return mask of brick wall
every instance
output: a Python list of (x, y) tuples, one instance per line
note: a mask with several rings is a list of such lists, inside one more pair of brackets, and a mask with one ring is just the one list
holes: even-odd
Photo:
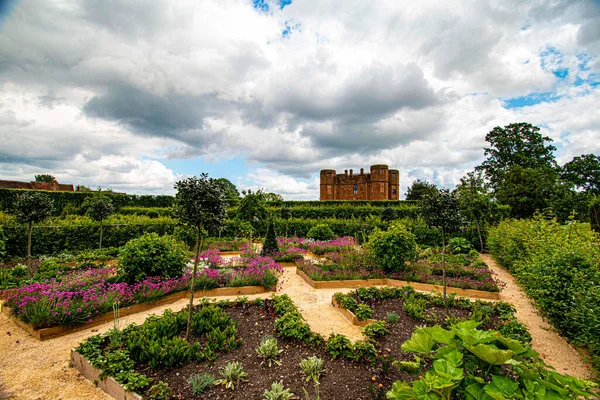
[(373, 165), (370, 169), (370, 173), (365, 173), (362, 168), (358, 174), (351, 170), (345, 170), (343, 174), (337, 174), (335, 170), (322, 170), (320, 174), (320, 200), (399, 200), (399, 170), (389, 170), (387, 165)]

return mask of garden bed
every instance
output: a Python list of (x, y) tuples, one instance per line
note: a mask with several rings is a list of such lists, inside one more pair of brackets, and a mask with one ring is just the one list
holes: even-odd
[[(435, 285), (415, 282), (410, 282), (387, 278), (367, 279), (338, 280), (324, 281), (316, 281), (310, 278), (301, 268), (297, 267), (296, 273), (313, 288), (318, 289), (356, 288), (378, 286), (390, 286), (397, 287), (410, 286), (419, 291), (430, 292), (439, 292), (443, 291), (443, 287), (439, 285)], [(447, 294), (454, 294), (462, 297), (466, 297), (491, 300), (500, 300), (499, 292), (489, 292), (477, 290), (456, 288), (447, 286)]]

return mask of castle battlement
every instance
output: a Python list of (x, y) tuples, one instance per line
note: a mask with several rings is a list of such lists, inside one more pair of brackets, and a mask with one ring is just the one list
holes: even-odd
[(320, 200), (399, 200), (399, 170), (393, 169), (390, 170), (387, 165), (379, 164), (370, 166), (370, 172), (365, 173), (362, 167), (359, 173), (354, 173), (353, 169), (345, 170), (343, 174), (337, 174), (335, 170), (327, 169), (320, 171)]

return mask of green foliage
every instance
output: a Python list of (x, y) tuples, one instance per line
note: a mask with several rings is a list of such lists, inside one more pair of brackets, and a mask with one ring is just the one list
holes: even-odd
[(576, 188), (586, 191), (591, 191), (597, 194), (600, 194), (600, 156), (593, 154), (581, 154), (583, 155), (574, 157), (573, 160), (565, 164), (561, 170), (561, 179)]
[(216, 380), (215, 384), (220, 384), (225, 385), (226, 388), (233, 390), (235, 390), (235, 386), (248, 381), (246, 378), (249, 375), (243, 370), (243, 366), (241, 362), (228, 362), (225, 367), (221, 370), (219, 372), (223, 379)]
[(353, 350), (352, 345), (350, 341), (345, 335), (341, 334), (336, 334), (332, 333), (329, 337), (326, 344), (326, 350), (333, 359), (340, 357), (353, 358)]
[(406, 261), (412, 259), (416, 254), (416, 244), (415, 237), (403, 224), (397, 223), (393, 223), (387, 231), (381, 231), (377, 229), (369, 236), (369, 250), (371, 254), (375, 259), (377, 264), (386, 272), (403, 271), (406, 267)]
[(398, 321), (399, 317), (397, 314), (393, 313), (387, 313), (387, 315), (386, 319), (388, 323), (393, 325), (394, 324)]
[(309, 338), (311, 335), (310, 327), (302, 318), (297, 311), (293, 312), (287, 312), (275, 320), (275, 327), (279, 336), (283, 338), (293, 338), (302, 341)]
[(52, 183), (55, 179), (56, 178), (52, 175), (48, 174), (42, 174), (38, 175), (35, 175), (35, 182)]
[(398, 213), (395, 208), (390, 207), (386, 207), (381, 210), (381, 212), (380, 216), (382, 221), (389, 222), (398, 219)]
[(424, 181), (418, 179), (411, 184), (411, 186), (407, 189), (406, 196), (406, 200), (410, 200), (419, 201), (426, 195), (431, 194), (432, 191), (436, 189), (435, 184)]
[(240, 196), (239, 192), (234, 184), (225, 178), (219, 178), (214, 180), (220, 188), (224, 195), (225, 200), (228, 205), (237, 205), (240, 200)]
[(354, 313), (358, 319), (358, 320), (363, 321), (373, 317), (373, 309), (369, 306), (365, 304), (359, 304), (354, 311)]
[(170, 236), (160, 236), (155, 233), (150, 233), (130, 241), (120, 250), (119, 255), (118, 272), (124, 281), (131, 283), (139, 281), (148, 276), (158, 276), (170, 278), (181, 276), (185, 270), (189, 255), (185, 245)]
[(368, 362), (372, 362), (377, 356), (377, 350), (375, 346), (371, 340), (357, 340), (352, 347), (352, 358), (353, 358), (359, 361)]
[(188, 382), (191, 390), (194, 395), (204, 394), (210, 391), (213, 387), (216, 381), (213, 375), (206, 373), (201, 374), (192, 374), (188, 380)]
[(504, 178), (496, 190), (496, 196), (499, 203), (504, 204), (510, 207), (510, 216), (514, 218), (529, 218), (533, 216), (536, 211), (542, 211), (550, 206), (550, 200), (554, 195), (556, 189), (557, 173), (551, 169), (539, 169), (525, 168), (517, 165), (512, 167), (504, 174)]
[(449, 233), (458, 230), (461, 226), (463, 221), (460, 213), (460, 209), (458, 199), (445, 189), (437, 190), (432, 191), (423, 198), (420, 203), (420, 211), (421, 215), (428, 225), (432, 227), (441, 229), (443, 233)]
[(318, 383), (321, 375), (325, 370), (324, 367), (324, 360), (316, 356), (312, 356), (302, 360), (299, 364), (299, 366), (305, 376), (306, 381), (312, 380), (313, 382)]
[(590, 202), (589, 207), (589, 211), (590, 221), (591, 227), (595, 232), (600, 233), (600, 196), (595, 196)]
[(99, 194), (93, 197), (89, 197), (83, 202), (82, 208), (86, 210), (86, 214), (94, 221), (100, 223), (114, 213), (115, 209), (110, 198), (101, 194)]
[(170, 399), (172, 391), (170, 387), (167, 383), (160, 381), (160, 382), (150, 387), (146, 394), (144, 398), (146, 400), (166, 400)]
[(262, 190), (254, 191), (248, 190), (242, 199), (236, 213), (236, 219), (253, 223), (255, 222), (255, 216), (260, 221), (266, 220), (267, 214), (265, 194)]
[(456, 254), (468, 254), (473, 248), (472, 244), (466, 239), (461, 237), (454, 237), (449, 240), (448, 245), (448, 249), (451, 253)]
[(306, 235), (307, 238), (313, 239), (319, 241), (326, 241), (331, 240), (335, 238), (335, 234), (327, 224), (317, 224), (310, 229)]
[(6, 251), (6, 240), (7, 240), (3, 229), (1, 225), (0, 227), (0, 262), (3, 261), (6, 256), (7, 252)]
[(32, 191), (30, 192), (25, 192), (17, 196), (14, 202), (13, 211), (18, 221), (22, 223), (38, 223), (46, 219), (52, 214), (53, 208), (53, 201), (46, 193)]
[(384, 336), (390, 332), (385, 321), (375, 321), (368, 324), (364, 327), (363, 332), (366, 337), (374, 339), (380, 337)]
[(260, 364), (267, 363), (270, 368), (273, 362), (274, 363), (281, 366), (281, 362), (275, 359), (284, 351), (278, 348), (276, 339), (272, 337), (268, 336), (264, 336), (256, 350), (257, 354), (264, 360)]
[(276, 235), (273, 221), (269, 221), (269, 228), (263, 244), (261, 255), (265, 256), (272, 255), (279, 252), (279, 248)]
[(115, 376), (115, 380), (121, 384), (125, 390), (138, 393), (142, 393), (151, 385), (152, 379), (143, 374), (134, 371), (128, 370), (130, 371), (123, 371), (117, 372)]
[(218, 231), (222, 228), (226, 217), (226, 205), (224, 195), (220, 185), (214, 178), (208, 178), (208, 174), (204, 173), (197, 177), (193, 177), (177, 182), (175, 186), (177, 193), (175, 199), (175, 212), (180, 221), (189, 226), (195, 227), (199, 230)]
[(295, 398), (295, 395), (287, 388), (285, 388), (282, 381), (272, 383), (270, 390), (265, 390), (263, 397), (263, 400), (290, 400)]
[(490, 251), (501, 264), (517, 277), (522, 287), (535, 301), (544, 316), (548, 318), (561, 333), (576, 344), (587, 347), (592, 355), (592, 362), (600, 368), (600, 337), (597, 332), (597, 328), (600, 324), (600, 298), (597, 284), (600, 280), (600, 250), (597, 243), (597, 238), (590, 232), (578, 232), (575, 224), (561, 225), (554, 220), (546, 220), (538, 215), (534, 219), (517, 221), (510, 220), (504, 221), (490, 231), (489, 239)]
[[(596, 385), (590, 382), (560, 374), (548, 368), (540, 359), (538, 354), (517, 341), (503, 337), (499, 332), (476, 330), (478, 323), (473, 321), (467, 321), (452, 325), (448, 331), (437, 325), (429, 328), (417, 328), (410, 339), (401, 346), (404, 352), (413, 352), (433, 360), (432, 367), (410, 385), (405, 382), (396, 381), (386, 395), (387, 399), (445, 399), (456, 398), (459, 393), (466, 393), (466, 399), (498, 399), (521, 398), (533, 399), (550, 398), (593, 398)], [(410, 366), (393, 364), (401, 369)], [(420, 364), (420, 359), (415, 357), (416, 363)]]

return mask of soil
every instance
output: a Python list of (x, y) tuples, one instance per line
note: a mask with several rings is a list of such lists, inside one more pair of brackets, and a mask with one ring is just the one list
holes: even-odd
[(500, 299), (513, 305), (516, 309), (517, 319), (527, 327), (532, 337), (532, 348), (537, 351), (545, 362), (555, 368), (557, 372), (587, 379), (593, 376), (592, 367), (586, 363), (578, 350), (570, 344), (554, 330), (550, 324), (541, 317), (530, 298), (521, 289), (512, 275), (497, 264), (491, 256), (482, 254), (481, 257), (489, 267), (506, 285), (500, 293)]

